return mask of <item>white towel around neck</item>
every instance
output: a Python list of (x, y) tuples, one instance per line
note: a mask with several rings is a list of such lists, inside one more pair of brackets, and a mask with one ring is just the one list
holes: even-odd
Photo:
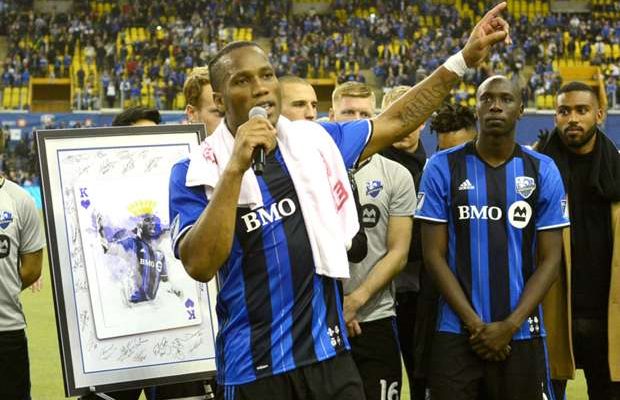
[[(325, 129), (316, 123), (308, 121), (298, 121), (292, 122), (281, 116), (277, 124), (277, 143), (296, 190), (311, 246), (316, 272), (321, 275), (337, 278), (349, 278), (349, 266), (346, 251), (359, 228), (357, 212), (346, 169), (340, 151)], [(191, 153), (190, 162), (186, 179), (186, 187), (205, 186), (207, 200), (211, 198), (218, 181), (231, 157), (234, 145), (234, 138), (223, 120), (213, 134), (207, 137), (200, 147)], [(254, 209), (264, 206), (259, 185), (256, 177), (250, 167), (243, 175), (238, 206)]]

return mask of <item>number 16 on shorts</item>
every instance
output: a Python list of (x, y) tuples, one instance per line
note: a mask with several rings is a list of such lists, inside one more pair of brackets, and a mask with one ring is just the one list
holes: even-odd
[(383, 379), (380, 380), (381, 391), (381, 395), (380, 400), (399, 400), (398, 382), (396, 381), (388, 385), (387, 381)]

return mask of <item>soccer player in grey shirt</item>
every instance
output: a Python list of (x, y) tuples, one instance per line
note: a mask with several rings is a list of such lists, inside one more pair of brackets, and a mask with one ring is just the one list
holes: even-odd
[(25, 331), (26, 323), (19, 297), (20, 292), (34, 283), (40, 277), (42, 266), (42, 255), (45, 244), (40, 219), (33, 199), (27, 192), (15, 183), (0, 177), (0, 399), (30, 399), (30, 388), (29, 359)]
[[(402, 379), (401, 356), (396, 329), (395, 288), (393, 280), (406, 265), (412, 232), (412, 217), (416, 201), (413, 178), (405, 167), (380, 155), (376, 154), (361, 162), (354, 175), (362, 209), (362, 221), (368, 240), (368, 254), (360, 263), (350, 263), (350, 279), (344, 281), (344, 312), (350, 337), (353, 358), (364, 383), (365, 397), (369, 400), (400, 397)], [(374, 95), (366, 84), (349, 82), (337, 87), (332, 97), (331, 119), (339, 122), (372, 116), (374, 112)]]

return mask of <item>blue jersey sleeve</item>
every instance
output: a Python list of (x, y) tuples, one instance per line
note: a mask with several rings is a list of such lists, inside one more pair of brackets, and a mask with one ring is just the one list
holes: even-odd
[(174, 165), (171, 173), (169, 187), (169, 213), (171, 224), (171, 235), (173, 250), (175, 257), (179, 258), (178, 249), (178, 244), (180, 239), (193, 225), (198, 219), (206, 207), (208, 203), (203, 186), (191, 187), (185, 186), (187, 172), (189, 164), (189, 160), (184, 160)]
[(448, 196), (449, 190), (448, 170), (446, 157), (434, 157), (430, 158), (422, 176), (418, 193), (417, 205), (414, 218), (435, 222), (447, 223), (449, 215), (449, 200)]
[(555, 229), (565, 227), (569, 225), (569, 220), (568, 203), (562, 179), (559, 170), (553, 161), (549, 161), (549, 163), (540, 169), (540, 191), (537, 206), (536, 217), (537, 215), (536, 226), (537, 230)]
[(326, 122), (319, 123), (329, 134), (335, 142), (341, 153), (347, 169), (351, 169), (355, 167), (363, 151), (370, 140), (372, 132), (372, 122), (369, 120), (357, 120), (342, 123)]

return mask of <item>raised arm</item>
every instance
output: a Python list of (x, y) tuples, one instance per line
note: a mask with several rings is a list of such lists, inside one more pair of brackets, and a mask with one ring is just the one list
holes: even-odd
[(415, 86), (378, 116), (373, 119), (373, 136), (360, 159), (364, 159), (398, 141), (422, 124), (442, 103), (445, 98), (463, 74), (465, 67), (475, 67), (487, 57), (491, 47), (495, 44), (508, 39), (508, 24), (500, 16), (501, 12), (507, 7), (506, 3), (502, 2), (489, 11), (475, 26), (465, 46), (462, 50), (462, 59), (458, 54), (450, 58), (446, 63), (435, 70), (431, 75)]

